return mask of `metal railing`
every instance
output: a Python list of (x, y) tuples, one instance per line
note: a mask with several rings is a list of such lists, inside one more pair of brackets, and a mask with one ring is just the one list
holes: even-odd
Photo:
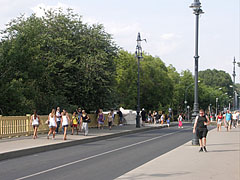
[[(9, 138), (13, 137), (24, 136), (28, 136), (32, 134), (33, 134), (33, 129), (31, 124), (30, 126), (30, 120), (31, 116), (32, 115), (28, 114), (25, 116), (1, 116), (0, 114), (0, 138), (4, 138), (9, 137)], [(40, 125), (38, 129), (38, 133), (44, 133), (48, 132), (49, 128), (47, 124), (45, 124), (45, 123), (48, 118), (48, 116), (47, 115), (38, 116), (40, 117)], [(89, 124), (89, 126), (90, 128), (95, 127), (97, 127), (97, 116), (93, 114), (89, 114), (91, 121)], [(119, 117), (120, 116), (116, 115), (115, 116), (113, 124), (116, 125), (119, 123)], [(107, 119), (107, 115), (105, 115), (105, 120), (104, 125), (107, 126), (108, 124)], [(69, 125), (68, 130), (72, 129), (71, 128)], [(61, 131), (61, 127), (59, 130)], [(70, 117), (71, 119), (71, 114)]]

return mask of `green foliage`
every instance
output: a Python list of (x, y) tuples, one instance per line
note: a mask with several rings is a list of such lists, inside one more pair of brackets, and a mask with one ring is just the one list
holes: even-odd
[(45, 16), (37, 18), (34, 14), (27, 18), (19, 17), (11, 21), (3, 32), (0, 47), (0, 65), (1, 69), (0, 80), (0, 86), (1, 94), (0, 98), (2, 111), (7, 115), (12, 114), (16, 115), (19, 114), (32, 112), (32, 109), (37, 108), (42, 113), (48, 113), (52, 107), (61, 106), (70, 110), (78, 106), (82, 106), (88, 110), (95, 110), (96, 107), (110, 107), (114, 102), (112, 98), (114, 94), (115, 65), (113, 60), (117, 53), (117, 48), (110, 35), (106, 33), (102, 25), (91, 25), (83, 24), (80, 16), (76, 15), (70, 9), (64, 14), (61, 9), (45, 11)]
[[(171, 78), (169, 78), (167, 69), (165, 65), (160, 58), (144, 54), (142, 59), (140, 63), (140, 101), (141, 107), (146, 107), (144, 108), (154, 110), (152, 109), (158, 110), (160, 106), (166, 107), (170, 105), (173, 93), (173, 84)], [(119, 99), (119, 104), (125, 108), (136, 109), (137, 101), (137, 60), (134, 55), (125, 51), (121, 50), (119, 53), (118, 58), (115, 59), (116, 67), (116, 71), (117, 91)]]
[(214, 70), (206, 69), (208, 70), (200, 71), (199, 74), (199, 79), (206, 85), (215, 88), (215, 89), (222, 88), (223, 91), (226, 92), (230, 93), (232, 92), (232, 88), (229, 86), (234, 84), (233, 83), (230, 75), (224, 71), (220, 70), (212, 69)]

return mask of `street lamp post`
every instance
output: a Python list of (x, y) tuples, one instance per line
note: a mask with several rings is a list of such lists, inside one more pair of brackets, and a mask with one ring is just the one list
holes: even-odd
[(236, 74), (235, 71), (235, 67), (236, 61), (234, 56), (233, 65), (233, 110), (236, 110), (236, 96), (235, 98), (236, 94), (236, 93), (234, 89), (235, 81)]
[[(201, 2), (200, 4), (199, 0), (194, 0), (190, 7), (191, 8), (193, 9), (193, 14), (197, 15), (196, 16), (196, 20), (195, 37), (195, 57), (194, 55), (195, 63), (195, 80), (194, 97), (194, 102), (193, 115), (194, 120), (195, 118), (199, 112), (198, 95), (198, 61), (199, 57), (198, 52), (198, 38), (199, 20), (199, 15), (202, 14), (203, 14), (203, 12), (201, 8)], [(199, 141), (196, 135), (196, 133), (193, 134), (192, 145), (199, 145)]]
[[(193, 83), (188, 86), (187, 87), (185, 90), (185, 98), (184, 102), (185, 106), (185, 113), (187, 110), (187, 95), (188, 89), (194, 85), (194, 83)], [(198, 83), (200, 83), (200, 80), (198, 80)]]
[[(138, 60), (138, 69), (137, 84), (137, 108), (136, 123), (136, 128), (140, 128), (140, 61), (143, 57), (142, 56), (142, 52), (141, 41), (143, 41), (140, 36), (140, 33), (138, 33), (137, 40), (136, 53), (135, 51), (136, 57)], [(144, 40), (146, 41), (145, 38)]]
[(218, 102), (218, 98), (216, 98), (216, 113), (215, 117), (217, 117), (218, 113), (218, 108), (217, 104)]

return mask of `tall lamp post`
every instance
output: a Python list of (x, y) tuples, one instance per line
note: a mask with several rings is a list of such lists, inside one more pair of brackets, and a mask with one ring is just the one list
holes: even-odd
[[(138, 60), (138, 69), (137, 84), (137, 109), (136, 124), (136, 128), (140, 128), (140, 61), (143, 57), (142, 56), (142, 52), (141, 41), (144, 41), (141, 38), (140, 33), (138, 33), (137, 40), (136, 53), (135, 51), (136, 57)], [(145, 38), (144, 40), (146, 41)]]
[[(194, 103), (193, 114), (193, 118), (194, 118), (198, 115), (199, 111), (198, 96), (198, 61), (199, 57), (198, 52), (198, 38), (199, 20), (199, 15), (202, 14), (203, 14), (203, 12), (201, 8), (201, 2), (200, 4), (199, 0), (194, 0), (194, 2), (189, 7), (193, 9), (193, 14), (197, 15), (196, 16), (195, 39), (195, 57), (194, 55), (195, 63), (195, 80), (194, 97)], [(196, 133), (193, 134), (192, 145), (199, 145), (199, 141), (196, 135)]]
[(234, 88), (235, 84), (235, 79), (236, 75), (235, 68), (236, 61), (234, 56), (233, 65), (233, 110), (236, 110), (236, 93)]
[[(185, 99), (184, 101), (185, 105), (185, 113), (187, 110), (187, 95), (188, 89), (194, 85), (194, 83), (193, 83), (188, 86), (187, 87), (185, 90), (185, 97), (184, 95)], [(199, 83), (202, 81), (198, 80), (198, 84)]]

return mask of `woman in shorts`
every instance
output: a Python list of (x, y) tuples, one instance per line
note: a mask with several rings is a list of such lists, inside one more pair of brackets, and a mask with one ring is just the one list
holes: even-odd
[(72, 118), (71, 122), (72, 120), (72, 134), (71, 135), (75, 134), (74, 133), (74, 127), (76, 129), (77, 133), (78, 136), (78, 119), (76, 113), (77, 112), (73, 112)]
[(199, 139), (200, 148), (199, 152), (203, 152), (203, 151), (207, 152), (206, 145), (206, 139), (208, 131), (207, 126), (208, 125), (210, 124), (210, 121), (207, 115), (204, 114), (204, 110), (202, 109), (201, 109), (198, 117), (197, 115), (196, 117), (193, 129), (193, 133), (197, 133), (196, 134)]
[(51, 138), (55, 139), (55, 130), (57, 126), (56, 117), (55, 109), (52, 109), (52, 110), (48, 117), (49, 131), (47, 137), (48, 140), (51, 133), (53, 134), (53, 137)]
[(98, 119), (98, 129), (102, 128), (103, 130), (104, 122), (104, 115), (102, 109), (99, 110)]
[(221, 112), (220, 111), (216, 119), (217, 125), (217, 131), (221, 131), (221, 127), (223, 116)]
[(68, 124), (69, 124), (70, 120), (69, 116), (65, 109), (63, 109), (63, 112), (61, 114), (61, 121), (62, 127), (64, 131), (64, 135), (63, 140), (66, 140)]
[(32, 124), (34, 130), (33, 139), (36, 139), (37, 137), (37, 130), (40, 124), (40, 118), (37, 114), (37, 112), (38, 111), (34, 110), (34, 114), (32, 115), (30, 120), (30, 124)]
[(108, 114), (108, 122), (109, 130), (111, 130), (113, 121), (113, 113), (114, 115), (113, 110), (111, 110)]

